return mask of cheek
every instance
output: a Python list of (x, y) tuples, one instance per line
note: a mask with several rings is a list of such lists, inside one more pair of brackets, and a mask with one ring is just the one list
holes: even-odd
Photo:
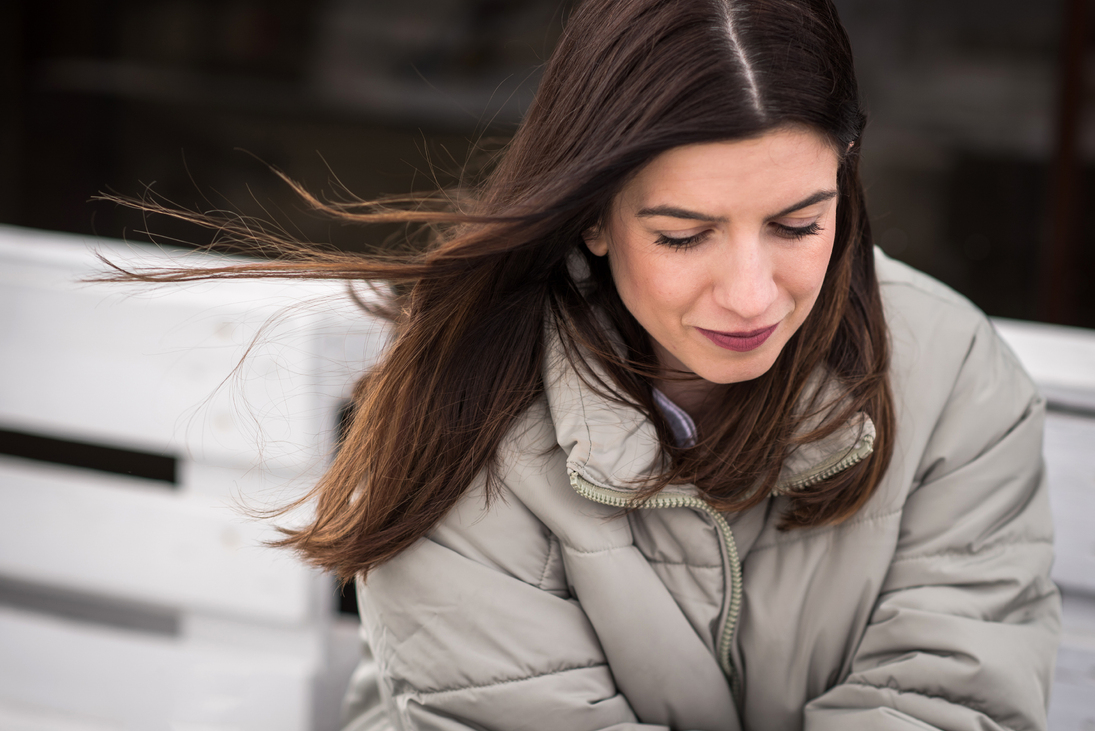
[(621, 298), (632, 314), (645, 325), (649, 326), (650, 321), (674, 316), (687, 307), (690, 301), (690, 283), (696, 280), (682, 265), (679, 257), (670, 256), (656, 250), (643, 251), (634, 246), (625, 251), (621, 248), (616, 251), (616, 256), (610, 256), (610, 265), (615, 283)]
[(785, 285), (794, 298), (799, 301), (812, 303), (818, 295), (823, 284), (833, 247), (833, 239), (830, 237), (817, 242), (813, 245), (788, 254), (785, 269)]

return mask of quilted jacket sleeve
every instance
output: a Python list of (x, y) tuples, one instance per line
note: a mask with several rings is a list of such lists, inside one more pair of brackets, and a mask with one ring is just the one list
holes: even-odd
[(1052, 556), (1052, 529), (1042, 457), (1043, 402), (1011, 353), (982, 318), (927, 442), (903, 510), (897, 550), (846, 680), (806, 705), (805, 730), (816, 731), (938, 728), (950, 731), (1043, 729), (1059, 628), (1059, 595), (1048, 577)]
[(355, 712), (360, 719), (376, 717), (375, 725), (352, 724), (347, 728), (428, 731), (486, 730), (669, 731), (665, 727), (639, 724), (625, 697), (618, 692), (596, 636), (580, 605), (569, 596), (557, 543), (538, 520), (513, 497), (496, 500), (489, 511), (482, 510), (482, 494), (468, 494), (433, 534), (373, 572), (359, 592), (362, 619), (379, 669), (360, 681), (377, 684), (379, 696), (372, 701), (388, 709), (378, 714), (362, 707)]

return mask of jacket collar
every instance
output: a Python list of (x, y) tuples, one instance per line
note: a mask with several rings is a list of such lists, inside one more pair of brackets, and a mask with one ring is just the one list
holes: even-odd
[[(568, 471), (597, 486), (617, 490), (635, 490), (642, 480), (658, 468), (662, 459), (655, 427), (640, 411), (609, 399), (590, 384), (610, 384), (608, 377), (587, 357), (588, 372), (585, 379), (566, 358), (558, 333), (549, 325), (547, 329), (547, 346), (543, 371), (546, 396), (558, 444), (566, 454)], [(876, 427), (867, 415), (860, 412), (828, 437), (798, 447), (786, 458), (775, 492), (779, 494), (806, 488), (855, 464), (872, 452)], [(802, 426), (803, 434), (817, 427), (838, 402), (840, 396), (829, 380), (813, 378), (815, 384), (825, 381), (824, 392), (809, 402), (822, 405)], [(694, 492), (695, 487), (681, 486), (685, 491)]]

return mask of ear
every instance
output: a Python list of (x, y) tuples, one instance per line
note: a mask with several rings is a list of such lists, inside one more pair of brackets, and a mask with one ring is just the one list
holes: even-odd
[(596, 256), (605, 256), (608, 252), (608, 243), (605, 235), (603, 226), (595, 225), (582, 232), (582, 237), (589, 251)]

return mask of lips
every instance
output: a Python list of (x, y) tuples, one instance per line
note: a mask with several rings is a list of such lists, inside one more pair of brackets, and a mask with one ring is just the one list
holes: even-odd
[(707, 338), (716, 345), (722, 348), (737, 352), (747, 352), (760, 347), (774, 332), (780, 323), (776, 324), (762, 329), (745, 332), (734, 332), (728, 333), (696, 328)]

